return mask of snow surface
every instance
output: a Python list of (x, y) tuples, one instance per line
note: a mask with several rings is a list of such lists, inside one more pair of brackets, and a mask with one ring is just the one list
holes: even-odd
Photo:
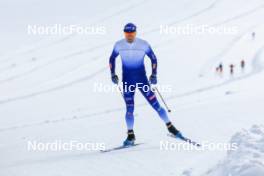
[(209, 171), (206, 175), (219, 176), (227, 175), (252, 176), (252, 175), (257, 176), (262, 176), (264, 172), (264, 164), (263, 160), (264, 156), (264, 127), (255, 125), (249, 130), (244, 130), (233, 135), (231, 139), (230, 143), (237, 143), (237, 149), (233, 151), (232, 150), (228, 152), (224, 160), (215, 167)]
[[(263, 174), (263, 128), (264, 81), (263, 67), (264, 63), (264, 27), (263, 22), (264, 0), (199, 0), (166, 1), (156, 0), (130, 0), (126, 1), (116, 0), (108, 1), (104, 0), (90, 1), (79, 0), (73, 1), (10, 0), (0, 2), (0, 115), (0, 176), (48, 176), (91, 175), (95, 176), (110, 175), (121, 176), (150, 175), (154, 176), (169, 175), (199, 176), (204, 175), (217, 176), (232, 173), (236, 175)], [(123, 100), (118, 92), (108, 93), (94, 92), (94, 83), (111, 84), (108, 66), (108, 58), (115, 41), (123, 37), (122, 28), (126, 22), (135, 22), (138, 27), (138, 36), (148, 41), (152, 46), (159, 60), (158, 73), (159, 85), (172, 85), (172, 91), (162, 93), (171, 109), (170, 118), (185, 135), (199, 142), (208, 141), (212, 143), (225, 143), (238, 142), (239, 146), (238, 150), (233, 152), (204, 150), (200, 151), (194, 150), (168, 151), (160, 150), (160, 141), (164, 140), (176, 144), (180, 142), (168, 137), (165, 126), (140, 94), (136, 94), (135, 127), (137, 141), (145, 144), (126, 150), (102, 154), (98, 151), (58, 151), (36, 152), (27, 150), (28, 141), (51, 142), (58, 140), (67, 142), (73, 140), (83, 143), (90, 142), (104, 142), (108, 148), (120, 145), (126, 136), (126, 130), (124, 118), (125, 108)], [(28, 24), (55, 24), (53, 23), (91, 25), (102, 25), (106, 27), (106, 35), (29, 36), (26, 31)], [(212, 34), (194, 35), (164, 35), (159, 32), (160, 25), (188, 25), (186, 24), (214, 26), (235, 26), (239, 29), (235, 35)], [(225, 65), (223, 76), (215, 74), (215, 68), (221, 61)], [(235, 64), (235, 74), (230, 76), (227, 69), (230, 63)], [(246, 69), (242, 72), (238, 66), (241, 59), (246, 60)], [(120, 60), (117, 64), (119, 76), (121, 71)], [(251, 34), (255, 30), (256, 38), (252, 39)], [(250, 128), (253, 124), (258, 124), (247, 131), (239, 131)], [(146, 58), (146, 66), (150, 63)]]

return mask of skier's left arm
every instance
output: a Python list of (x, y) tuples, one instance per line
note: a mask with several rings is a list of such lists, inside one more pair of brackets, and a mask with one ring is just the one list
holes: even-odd
[(157, 82), (157, 59), (150, 45), (149, 44), (146, 51), (146, 55), (150, 58), (151, 61), (152, 73), (150, 77), (150, 83), (152, 84), (156, 84)]
[(156, 75), (157, 73), (157, 59), (151, 47), (151, 46), (148, 45), (148, 47), (146, 51), (146, 55), (150, 58), (151, 62), (152, 70), (152, 75)]

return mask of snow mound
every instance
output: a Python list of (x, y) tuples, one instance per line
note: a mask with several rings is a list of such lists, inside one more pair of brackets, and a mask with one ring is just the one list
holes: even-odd
[(237, 149), (228, 151), (226, 157), (216, 166), (212, 169), (207, 172), (207, 176), (264, 176), (264, 126), (258, 125), (254, 125), (248, 130), (243, 130), (233, 135), (230, 142), (237, 144)]

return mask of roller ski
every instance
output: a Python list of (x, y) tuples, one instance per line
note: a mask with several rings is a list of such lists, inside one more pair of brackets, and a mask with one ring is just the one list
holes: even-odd
[(170, 122), (166, 124), (167, 127), (169, 132), (171, 133), (167, 135), (169, 136), (177, 139), (179, 139), (183, 141), (191, 144), (195, 146), (199, 147), (202, 145), (198, 143), (194, 141), (193, 141), (190, 139), (184, 136), (183, 136), (181, 132), (175, 128), (171, 122)]

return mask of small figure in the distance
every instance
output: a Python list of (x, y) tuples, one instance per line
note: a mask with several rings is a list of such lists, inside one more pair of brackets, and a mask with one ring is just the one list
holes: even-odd
[(240, 65), (242, 70), (244, 70), (245, 66), (245, 61), (243, 60), (241, 60)]
[(219, 72), (222, 73), (223, 71), (223, 64), (221, 62), (219, 65)]
[(219, 71), (219, 67), (216, 67), (215, 70), (217, 74)]
[(221, 62), (216, 68), (216, 73), (222, 74), (223, 70), (223, 64)]
[(230, 64), (229, 68), (230, 66), (230, 74), (233, 75), (234, 73), (234, 64)]
[(253, 40), (255, 39), (256, 33), (254, 32), (253, 31), (251, 35)]
[(215, 71), (216, 75), (217, 75), (221, 77), (222, 77), (223, 69), (223, 65), (221, 62), (215, 69), (216, 73)]

